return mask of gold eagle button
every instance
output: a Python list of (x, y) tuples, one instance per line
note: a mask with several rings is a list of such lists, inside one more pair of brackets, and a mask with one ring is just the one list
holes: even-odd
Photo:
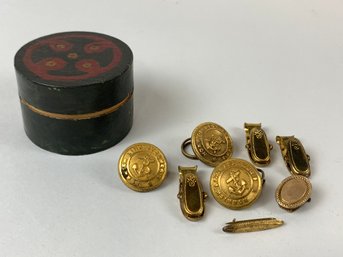
[(130, 146), (123, 152), (119, 159), (118, 165), (119, 167), (119, 175), (124, 184), (131, 189), (137, 191), (141, 192), (150, 191), (160, 186), (165, 179), (167, 174), (167, 162), (165, 157), (161, 150), (155, 146), (151, 144), (145, 143), (138, 143)]
[[(216, 166), (223, 161), (231, 157), (233, 150), (232, 144), (232, 140), (228, 132), (223, 128), (217, 124), (210, 122), (206, 122), (199, 125), (193, 130), (191, 138), (188, 138), (182, 143), (181, 148), (183, 154), (187, 157), (193, 159), (198, 159), (207, 165), (215, 167)], [(190, 144), (195, 155), (186, 152), (186, 147)]]
[(252, 164), (245, 160), (232, 158), (225, 161), (216, 166), (211, 174), (210, 185), (211, 192), (216, 201), (227, 208), (234, 209), (240, 209), (245, 208), (253, 204), (259, 197), (261, 193), (264, 180), (264, 174), (262, 170), (255, 168)]
[(297, 209), (310, 200), (311, 195), (312, 191), (312, 186), (309, 179), (304, 176), (298, 175), (292, 175), (283, 180), (278, 187), (276, 191), (275, 196), (277, 202), (280, 207), (286, 210), (291, 212)]

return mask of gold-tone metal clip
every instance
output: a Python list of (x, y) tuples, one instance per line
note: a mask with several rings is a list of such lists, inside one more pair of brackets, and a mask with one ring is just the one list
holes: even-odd
[(251, 161), (260, 166), (265, 166), (267, 165), (271, 162), (270, 153), (273, 147), (269, 142), (267, 138), (266, 134), (262, 128), (261, 127), (261, 123), (244, 123), (244, 127), (246, 135), (246, 147), (248, 151)]
[(293, 175), (300, 175), (308, 177), (311, 175), (310, 164), (309, 165), (310, 156), (306, 154), (303, 146), (299, 140), (293, 136), (277, 136), (275, 141), (279, 144), (283, 158), (288, 169)]
[(281, 220), (278, 220), (274, 218), (263, 218), (259, 219), (256, 219), (237, 221), (234, 218), (232, 222), (226, 223), (226, 226), (223, 227), (223, 231), (226, 232), (231, 233), (252, 232), (266, 230), (279, 227), (285, 223)]
[(179, 182), (179, 192), (177, 196), (180, 201), (180, 205), (183, 215), (188, 219), (192, 221), (196, 221), (200, 219), (204, 214), (205, 208), (204, 201), (207, 197), (207, 194), (203, 190), (202, 186), (198, 178), (196, 173), (197, 169), (197, 166), (191, 167), (184, 167), (178, 166), (180, 178)]

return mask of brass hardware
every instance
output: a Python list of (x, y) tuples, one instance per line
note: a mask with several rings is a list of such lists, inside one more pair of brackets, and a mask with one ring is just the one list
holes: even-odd
[[(188, 158), (193, 159), (198, 159), (207, 165), (215, 167), (216, 166), (223, 161), (231, 157), (233, 152), (232, 141), (230, 136), (226, 130), (217, 124), (210, 122), (206, 122), (199, 125), (193, 130), (191, 138), (188, 138), (182, 143), (181, 148), (182, 153)], [(186, 147), (190, 144), (195, 155), (191, 154), (186, 151)]]
[(279, 220), (274, 218), (262, 218), (260, 219), (256, 219), (237, 221), (234, 218), (232, 222), (225, 223), (227, 224), (227, 225), (223, 227), (223, 231), (226, 232), (232, 233), (251, 232), (266, 230), (276, 228), (284, 224), (283, 220)]
[(270, 153), (273, 147), (269, 142), (267, 138), (266, 134), (262, 128), (261, 127), (261, 123), (253, 124), (255, 123), (244, 123), (244, 127), (246, 135), (246, 147), (248, 151), (249, 155), (250, 158), (253, 163), (260, 166), (265, 166), (269, 164), (271, 162)]
[(254, 167), (250, 162), (239, 159), (230, 158), (216, 166), (211, 174), (210, 183), (211, 192), (216, 201), (227, 208), (234, 209), (240, 209), (245, 208), (253, 204), (260, 196), (264, 182), (264, 175), (263, 171)]
[(260, 175), (262, 182), (262, 187), (265, 183), (265, 174), (263, 170), (259, 168), (256, 168), (257, 170), (260, 174)]
[(288, 169), (293, 175), (300, 175), (304, 176), (309, 177), (311, 173), (309, 161), (310, 160), (310, 156), (306, 154), (303, 146), (299, 140), (293, 136), (277, 136), (275, 141), (279, 144), (283, 158)]
[(191, 154), (186, 151), (186, 147), (189, 145), (191, 145), (191, 138), (186, 138), (188, 139), (184, 140), (181, 146), (181, 150), (184, 156), (186, 156), (188, 158), (196, 160), (198, 159), (197, 156), (196, 156), (193, 154)]
[(292, 175), (283, 180), (280, 184), (276, 190), (275, 197), (277, 202), (280, 207), (290, 212), (292, 212), (311, 200), (312, 186), (309, 179), (303, 176), (299, 175)]
[(119, 175), (124, 184), (131, 189), (140, 192), (149, 191), (154, 189), (161, 185), (165, 178), (167, 174), (167, 162), (165, 157), (161, 150), (155, 146), (151, 144), (145, 143), (138, 143), (130, 146), (123, 152), (119, 159), (118, 166), (119, 170)]
[(180, 201), (180, 205), (183, 215), (188, 219), (192, 221), (196, 221), (200, 219), (204, 214), (205, 208), (204, 201), (207, 197), (207, 195), (204, 191), (196, 173), (197, 171), (197, 166), (191, 167), (183, 167), (179, 166), (178, 168), (180, 177), (179, 180), (179, 192), (177, 196)]

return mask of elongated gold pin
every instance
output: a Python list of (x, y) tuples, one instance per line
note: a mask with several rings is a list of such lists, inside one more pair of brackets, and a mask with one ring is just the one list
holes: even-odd
[(238, 221), (235, 219), (231, 222), (226, 223), (226, 226), (222, 227), (224, 232), (233, 233), (252, 232), (266, 230), (276, 228), (284, 224), (284, 222), (275, 218), (262, 218), (258, 219), (254, 219)]

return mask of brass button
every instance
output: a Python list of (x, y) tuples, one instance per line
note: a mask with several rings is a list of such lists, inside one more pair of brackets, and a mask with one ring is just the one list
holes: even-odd
[(131, 189), (137, 191), (143, 192), (152, 190), (160, 186), (166, 177), (167, 173), (167, 162), (165, 157), (161, 150), (155, 146), (151, 144), (145, 143), (138, 143), (130, 146), (123, 152), (119, 159), (119, 175), (124, 184)]
[[(256, 169), (252, 164), (247, 161), (239, 159), (228, 159), (215, 167), (211, 175), (210, 184), (211, 193), (217, 202), (226, 207), (232, 209), (238, 209), (245, 208), (253, 204), (259, 197), (261, 193), (264, 180), (263, 179), (263, 171)], [(261, 172), (262, 176), (258, 173)]]
[(292, 175), (283, 180), (278, 187), (275, 194), (276, 200), (280, 207), (292, 212), (310, 200), (311, 195), (312, 191), (312, 186), (309, 179), (303, 176), (299, 175)]
[[(182, 144), (181, 149), (183, 154), (187, 157), (193, 159), (198, 159), (207, 165), (215, 167), (216, 166), (223, 161), (231, 157), (233, 150), (232, 144), (232, 140), (228, 132), (223, 128), (217, 124), (211, 122), (207, 122), (199, 125), (193, 130), (191, 138), (187, 138)], [(195, 155), (187, 153), (185, 149), (190, 144)]]

